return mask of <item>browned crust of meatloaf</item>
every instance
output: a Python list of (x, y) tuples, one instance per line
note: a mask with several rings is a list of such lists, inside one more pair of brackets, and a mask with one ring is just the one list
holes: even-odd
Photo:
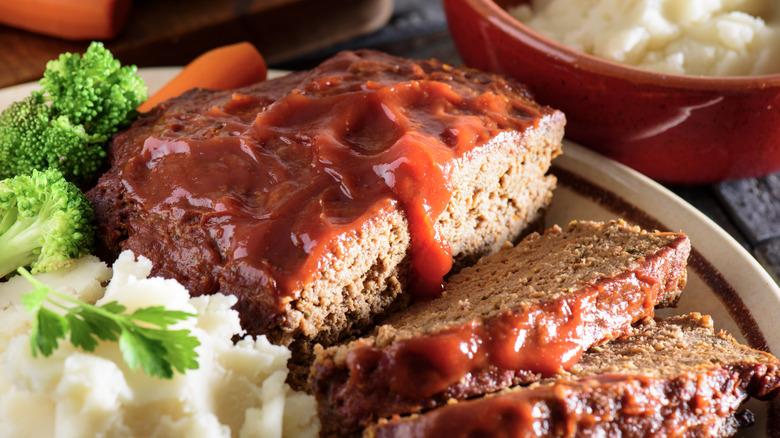
[[(448, 280), (446, 293), (439, 299), (416, 305), (393, 316), (371, 336), (346, 344), (318, 351), (311, 375), (311, 386), (317, 398), (324, 431), (334, 434), (351, 433), (378, 417), (415, 412), (442, 404), (451, 398), (462, 399), (539, 379), (539, 373), (524, 366), (508, 367), (492, 359), (479, 359), (496, 345), (515, 346), (512, 324), (530, 314), (533, 322), (522, 328), (526, 340), (522, 347), (537, 341), (544, 346), (539, 352), (515, 351), (510, 357), (533, 356), (545, 350), (553, 351), (571, 338), (566, 330), (573, 330), (582, 350), (625, 333), (636, 321), (653, 314), (653, 307), (675, 304), (686, 281), (686, 262), (691, 243), (684, 234), (648, 232), (618, 220), (606, 223), (574, 222), (564, 231), (556, 227), (541, 235), (533, 234), (516, 246), (486, 257), (476, 265), (465, 269)], [(454, 335), (475, 339), (478, 346), (463, 357), (452, 349), (462, 345), (451, 343)], [(494, 336), (474, 338), (483, 329)], [(413, 383), (408, 385), (399, 384), (399, 376)], [(548, 333), (562, 333), (562, 341)], [(454, 365), (454, 357), (466, 365)], [(435, 355), (449, 358), (437, 360)]]
[(363, 433), (367, 437), (500, 436), (551, 435), (563, 437), (596, 436), (644, 437), (649, 436), (697, 436), (722, 437), (734, 435), (743, 419), (736, 415), (741, 404), (749, 397), (765, 399), (775, 397), (780, 389), (780, 362), (769, 354), (741, 345), (725, 333), (714, 334), (711, 317), (696, 314), (670, 318), (657, 324), (650, 320), (637, 328), (635, 333), (588, 351), (571, 373), (524, 388), (515, 388), (481, 398), (449, 405), (423, 414), (402, 418), (383, 419)]
[[(405, 291), (410, 262), (408, 222), (403, 212), (394, 202), (387, 202), (361, 227), (341, 236), (331, 244), (329, 254), (319, 261), (319, 270), (280, 314), (256, 298), (240, 299), (237, 308), (242, 317), (242, 324), (250, 333), (265, 333), (276, 344), (291, 346), (299, 359), (303, 357), (314, 342), (327, 345), (370, 326), (376, 317), (404, 306), (408, 300)], [(515, 241), (540, 222), (551, 201), (555, 178), (546, 174), (552, 159), (560, 153), (565, 119), (561, 113), (528, 101), (543, 114), (533, 127), (523, 132), (503, 132), (452, 164), (452, 200), (438, 219), (441, 233), (449, 243), (455, 262), (455, 269), (497, 249), (507, 240)], [(144, 240), (144, 251), (135, 248), (127, 224), (141, 219), (137, 207), (127, 202), (117, 167), (138, 152), (130, 148), (159, 117), (182, 118), (184, 124), (188, 114), (196, 114), (200, 107), (218, 106), (230, 93), (195, 91), (163, 105), (113, 142), (111, 152), (112, 168), (89, 195), (95, 206), (104, 247), (112, 254), (124, 249), (132, 249), (152, 259), (155, 275), (175, 278), (197, 293), (210, 293), (222, 290), (214, 275), (220, 263), (220, 256), (216, 250), (203, 243), (210, 241), (203, 230), (189, 224), (188, 219), (197, 224), (198, 218), (184, 218), (180, 224), (145, 228), (160, 234)], [(179, 267), (163, 262), (169, 259), (193, 261), (193, 265), (204, 267), (183, 273)], [(240, 91), (249, 95), (255, 90), (267, 91), (272, 88), (271, 81)], [(300, 80), (306, 74), (295, 74), (279, 82), (290, 84)], [(177, 241), (175, 246), (155, 242)], [(222, 281), (229, 282), (231, 278), (228, 272)]]

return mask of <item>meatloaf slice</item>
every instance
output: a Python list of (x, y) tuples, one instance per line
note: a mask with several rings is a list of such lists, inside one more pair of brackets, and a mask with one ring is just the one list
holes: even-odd
[(549, 204), (556, 179), (546, 173), (554, 156), (559, 155), (565, 120), (562, 113), (535, 103), (525, 87), (501, 76), (453, 67), (437, 61), (406, 60), (373, 51), (343, 52), (314, 69), (229, 92), (194, 90), (160, 105), (114, 139), (110, 148), (111, 168), (88, 194), (95, 206), (104, 250), (114, 254), (126, 248), (153, 261), (153, 274), (177, 279), (194, 295), (221, 293), (236, 295), (243, 327), (253, 334), (265, 333), (276, 344), (290, 345), (298, 339), (301, 352), (312, 341), (329, 344), (372, 324), (376, 316), (405, 305), (411, 294), (437, 295), (447, 270), (499, 249), (505, 240), (515, 240), (540, 221)]
[(634, 322), (654, 314), (654, 307), (675, 304), (686, 282), (686, 264), (690, 246), (687, 236), (679, 233), (649, 232), (619, 221), (602, 222), (571, 222), (565, 231), (556, 226), (542, 234), (533, 233), (514, 247), (509, 246), (452, 276), (447, 282), (445, 294), (437, 299), (417, 304), (391, 317), (371, 335), (343, 345), (317, 350), (310, 377), (311, 387), (317, 399), (324, 431), (337, 434), (351, 433), (379, 417), (416, 412), (442, 404), (451, 399), (463, 399), (560, 373), (574, 365), (586, 349), (626, 333)]
[(579, 363), (566, 374), (525, 387), (512, 388), (492, 395), (448, 405), (425, 413), (403, 418), (384, 419), (365, 431), (365, 437), (407, 437), (540, 436), (573, 437), (612, 436), (633, 437), (691, 436), (721, 437), (732, 436), (744, 422), (750, 423), (752, 415), (738, 413), (739, 406), (750, 397), (765, 399), (775, 397), (780, 389), (780, 362), (769, 354), (741, 345), (723, 331), (715, 335), (711, 317), (695, 314), (672, 317), (657, 323), (649, 319), (640, 324), (633, 333), (587, 351)]

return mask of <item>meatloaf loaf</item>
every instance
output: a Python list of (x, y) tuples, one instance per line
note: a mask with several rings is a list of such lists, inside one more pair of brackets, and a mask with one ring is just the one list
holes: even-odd
[(621, 221), (599, 222), (571, 222), (566, 230), (555, 227), (541, 234), (534, 233), (513, 247), (509, 246), (450, 277), (441, 298), (417, 304), (392, 316), (371, 335), (346, 344), (317, 350), (310, 377), (325, 433), (340, 435), (352, 433), (379, 417), (416, 412), (445, 403), (451, 399), (463, 399), (560, 373), (575, 364), (586, 349), (627, 332), (633, 323), (654, 313), (654, 306), (674, 306), (686, 282), (686, 264), (691, 244), (684, 234), (645, 231)]
[(678, 436), (724, 437), (734, 435), (740, 426), (752, 422), (752, 415), (738, 412), (740, 406), (749, 396), (768, 400), (780, 392), (780, 362), (771, 355), (739, 344), (726, 333), (714, 333), (711, 317), (696, 314), (669, 318), (657, 323), (649, 318), (635, 329), (634, 333), (588, 351), (570, 372), (525, 388), (521, 387), (505, 390), (494, 395), (452, 404), (415, 416), (382, 420), (364, 432), (365, 437), (438, 437), (511, 436), (602, 437), (615, 436), (640, 438)]
[(329, 344), (372, 322), (374, 317), (402, 305), (412, 297), (428, 297), (440, 294), (443, 276), (458, 265), (499, 249), (506, 240), (514, 240), (540, 219), (551, 200), (555, 179), (546, 174), (552, 158), (559, 154), (565, 120), (562, 113), (535, 103), (524, 86), (498, 75), (456, 68), (440, 62), (405, 60), (374, 51), (342, 52), (314, 69), (232, 91), (194, 90), (162, 104), (113, 139), (110, 149), (111, 168), (87, 194), (95, 205), (103, 248), (109, 255), (128, 249), (153, 261), (153, 274), (177, 279), (194, 295), (221, 293), (236, 295), (243, 327), (253, 334), (265, 333), (276, 344), (288, 345), (299, 339)]

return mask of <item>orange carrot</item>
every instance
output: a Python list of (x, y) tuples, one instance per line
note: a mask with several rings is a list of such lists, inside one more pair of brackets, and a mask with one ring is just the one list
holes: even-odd
[(71, 40), (108, 39), (115, 37), (121, 30), (127, 20), (132, 4), (132, 0), (0, 0), (0, 24), (24, 29), (30, 31)]
[(245, 86), (265, 79), (267, 74), (267, 67), (263, 57), (255, 47), (250, 42), (241, 42), (235, 44), (219, 47), (203, 53), (184, 67), (182, 71), (152, 96), (137, 109), (141, 112), (147, 112), (163, 101), (179, 95), (188, 90), (195, 88), (202, 88), (224, 90)]

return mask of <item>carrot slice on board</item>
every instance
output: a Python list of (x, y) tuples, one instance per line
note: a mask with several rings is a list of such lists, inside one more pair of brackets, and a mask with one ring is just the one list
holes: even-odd
[(71, 40), (108, 39), (115, 37), (124, 26), (132, 6), (132, 0), (0, 0), (0, 24), (23, 29), (34, 32)]
[(265, 79), (267, 74), (267, 68), (264, 58), (256, 48), (250, 42), (242, 42), (219, 47), (203, 53), (184, 67), (182, 71), (137, 108), (141, 112), (147, 112), (160, 103), (170, 98), (175, 97), (190, 89), (199, 88), (226, 90), (245, 86)]

